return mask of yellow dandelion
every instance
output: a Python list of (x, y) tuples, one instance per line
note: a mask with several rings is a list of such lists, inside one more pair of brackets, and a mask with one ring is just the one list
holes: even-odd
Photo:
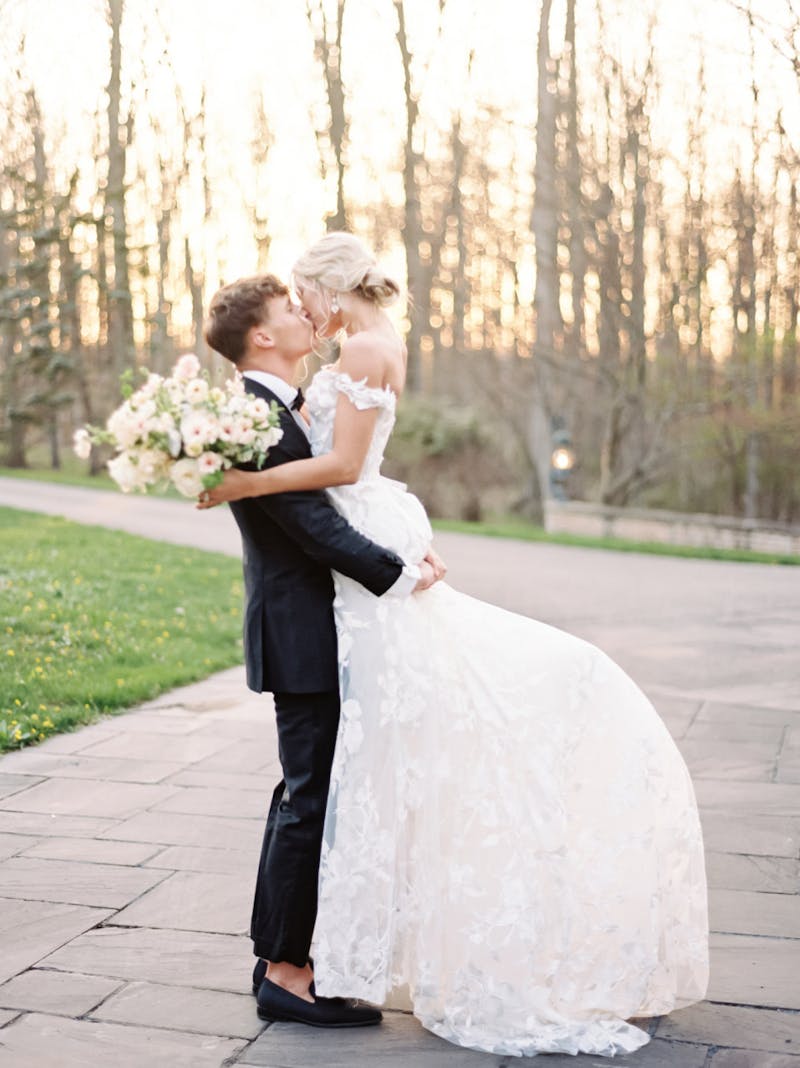
[(14, 657), (16, 655), (14, 649), (9, 649), (11, 650), (7, 650), (7, 656)]

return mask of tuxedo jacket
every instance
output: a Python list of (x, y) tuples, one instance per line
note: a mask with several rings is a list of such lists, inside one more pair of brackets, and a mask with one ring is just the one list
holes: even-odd
[[(242, 535), (245, 606), (243, 634), (248, 687), (257, 692), (311, 693), (339, 688), (336, 633), (332, 605), (334, 590), (331, 570), (350, 576), (378, 596), (386, 592), (398, 579), (405, 564), (397, 555), (362, 536), (336, 510), (323, 490), (275, 494), (232, 502), (230, 506)], [(279, 404), (283, 439), (270, 450), (265, 468), (312, 456), (309, 441), (289, 410), (262, 384), (245, 378), (247, 391)]]

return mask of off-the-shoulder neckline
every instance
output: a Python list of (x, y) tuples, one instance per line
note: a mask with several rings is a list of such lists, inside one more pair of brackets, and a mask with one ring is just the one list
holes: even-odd
[(333, 364), (325, 364), (321, 366), (320, 371), (325, 371), (341, 378), (346, 378), (353, 386), (380, 393), (388, 393), (396, 402), (399, 396), (390, 384), (383, 386), (366, 386), (367, 376), (360, 380), (355, 380), (348, 372), (340, 370)]

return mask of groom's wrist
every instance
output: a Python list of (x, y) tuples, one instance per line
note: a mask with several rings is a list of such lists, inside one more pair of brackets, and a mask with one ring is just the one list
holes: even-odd
[(413, 592), (421, 576), (420, 568), (416, 565), (412, 564), (405, 564), (401, 573), (393, 585), (386, 591), (390, 595), (405, 598)]

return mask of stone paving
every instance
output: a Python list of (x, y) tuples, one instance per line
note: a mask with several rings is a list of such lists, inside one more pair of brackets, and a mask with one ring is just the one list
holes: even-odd
[[(166, 1068), (259, 1065), (265, 1068), (309, 1068), (313, 1065), (424, 1068), (514, 1065), (517, 1061), (456, 1048), (424, 1032), (412, 1017), (389, 1011), (381, 1028), (335, 1032), (259, 1022), (248, 986), (252, 951), (246, 933), (263, 820), (278, 768), (269, 697), (247, 692), (241, 667), (119, 715), (0, 759), (0, 1065), (16, 1068)], [(546, 620), (597, 642), (629, 670), (654, 701), (685, 755), (695, 781), (706, 837), (712, 928), (712, 976), (708, 1001), (653, 1023), (651, 1044), (616, 1063), (643, 1068), (800, 1068), (800, 569), (638, 556), (443, 534), (436, 541), (450, 564), (450, 579), (461, 589)], [(180, 502), (130, 498), (0, 479), (0, 502), (51, 511), (183, 543), (238, 553), (237, 533), (225, 510), (199, 517)], [(610, 1063), (594, 1057), (547, 1056), (546, 1068), (587, 1068)]]

